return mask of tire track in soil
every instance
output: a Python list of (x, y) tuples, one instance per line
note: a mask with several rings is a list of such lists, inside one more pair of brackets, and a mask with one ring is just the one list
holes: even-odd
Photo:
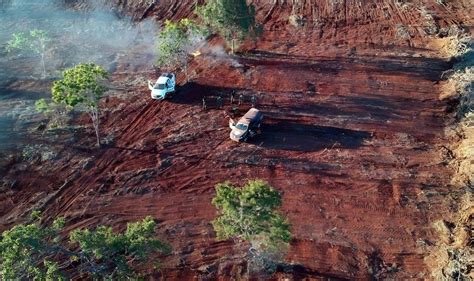
[[(67, 212), (74, 203), (76, 199), (80, 197), (80, 195), (84, 193), (88, 187), (89, 182), (88, 181), (89, 179), (94, 177), (99, 178), (104, 174), (109, 171), (108, 167), (111, 167), (115, 159), (107, 157), (108, 153), (118, 157), (119, 158), (125, 154), (130, 153), (126, 151), (117, 154), (109, 150), (104, 152), (100, 153), (105, 156), (96, 161), (95, 165), (99, 170), (92, 174), (87, 173), (81, 177), (77, 180), (80, 188), (76, 187), (72, 193), (68, 194), (68, 198), (64, 198), (60, 193), (58, 196), (58, 200), (60, 196), (64, 201), (61, 205), (55, 206), (54, 211), (54, 215), (50, 215), (50, 217), (55, 217), (62, 213)], [(125, 135), (133, 129), (137, 129), (141, 122), (146, 122), (153, 119), (149, 119), (151, 113), (153, 113), (153, 101), (148, 101), (143, 109), (138, 113), (127, 127), (123, 131), (123, 135)], [(89, 205), (88, 203), (81, 214), (84, 214)], [(71, 192), (65, 189), (62, 193)], [(48, 209), (44, 212), (51, 212)], [(158, 108), (158, 112), (161, 110)], [(130, 112), (133, 113), (134, 111)]]
[[(167, 278), (172, 279), (185, 269), (188, 278), (198, 276), (197, 268), (217, 262), (220, 256), (231, 255), (237, 265), (240, 260), (231, 242), (216, 242), (209, 222), (216, 217), (211, 202), (214, 184), (228, 179), (240, 185), (250, 178), (266, 179), (283, 194), (283, 212), (289, 215), (295, 234), (287, 258), (288, 263), (301, 264), (313, 276), (323, 275), (358, 280), (371, 278), (365, 265), (374, 249), (380, 252), (384, 262), (401, 265), (393, 279), (412, 279), (428, 272), (423, 260), (424, 253), (416, 247), (416, 239), (434, 240), (428, 228), (433, 221), (439, 219), (449, 207), (441, 195), (432, 200), (427, 194), (448, 192), (451, 171), (442, 164), (435, 145), (446, 142), (442, 128), (452, 120), (445, 114), (445, 103), (438, 100), (440, 74), (448, 64), (437, 59), (434, 51), (414, 48), (424, 45), (428, 39), (415, 36), (408, 47), (385, 28), (397, 24), (420, 25), (415, 12), (400, 12), (391, 1), (379, 1), (374, 8), (368, 3), (352, 6), (355, 2), (346, 0), (337, 13), (328, 1), (318, 1), (315, 9), (302, 9), (305, 16), (318, 14), (321, 22), (314, 25), (314, 30), (301, 29), (308, 33), (296, 32), (286, 22), (292, 8), (291, 3), (258, 1), (258, 15), (261, 19), (270, 11), (265, 36), (254, 45), (260, 53), (239, 58), (250, 69), (238, 71), (227, 61), (197, 60), (190, 65), (190, 71), (200, 68), (195, 83), (206, 86), (195, 92), (191, 87), (182, 98), (156, 103), (148, 101), (143, 105), (143, 92), (131, 93), (125, 109), (107, 117), (103, 127), (119, 132), (118, 143), (124, 149), (108, 148), (95, 155), (95, 167), (85, 171), (45, 209), (45, 216), (65, 215), (71, 227), (91, 227), (103, 222), (119, 228), (127, 222), (151, 215), (159, 221), (158, 234), (176, 250), (176, 255), (162, 257)], [(259, 95), (259, 106), (268, 116), (269, 130), (257, 141), (246, 144), (235, 144), (228, 140), (228, 132), (212, 126), (227, 126), (223, 116), (211, 111), (205, 114), (197, 110), (200, 96), (216, 90), (211, 85), (218, 85), (223, 92), (239, 88)], [(151, 13), (173, 16), (186, 14), (190, 0), (155, 8)], [(47, 173), (59, 176), (77, 167), (62, 161), (62, 167)], [(25, 192), (17, 201), (30, 202), (32, 197)], [(456, 22), (451, 14), (443, 12), (446, 22)], [(224, 270), (221, 276), (232, 277), (232, 272)], [(388, 6), (389, 18), (382, 9)], [(315, 89), (309, 89), (306, 82), (313, 84)], [(180, 258), (187, 263), (179, 266)]]

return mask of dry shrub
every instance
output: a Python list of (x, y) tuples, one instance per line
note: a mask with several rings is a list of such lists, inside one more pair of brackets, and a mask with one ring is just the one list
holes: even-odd
[(293, 26), (299, 28), (304, 26), (306, 21), (305, 17), (301, 15), (297, 15), (296, 14), (289, 16), (289, 23)]
[(474, 60), (471, 36), (456, 27), (449, 29), (447, 36), (441, 40), (446, 40), (443, 49), (444, 54), (457, 61), (450, 73), (441, 98), (452, 97), (459, 99), (459, 104), (456, 111), (457, 123), (455, 127), (446, 133), (457, 136), (457, 142), (450, 145), (454, 158), (450, 164), (456, 169), (451, 182), (458, 186), (464, 188), (466, 194), (460, 199), (458, 211), (445, 216), (450, 217), (451, 223), (445, 220), (436, 222), (433, 226), (439, 236), (434, 246), (430, 246), (430, 255), (426, 258), (426, 262), (430, 266), (433, 279), (438, 280), (474, 280), (474, 247), (473, 240), (474, 214), (474, 201), (473, 194), (474, 172), (473, 168), (474, 158), (474, 113), (473, 109), (474, 91)]
[(433, 279), (438, 280), (473, 280), (474, 276), (474, 246), (472, 243), (473, 236), (471, 228), (474, 224), (474, 202), (472, 197), (472, 193), (468, 191), (461, 202), (461, 210), (455, 218), (454, 223), (450, 223), (453, 227), (448, 227), (446, 221), (438, 221), (433, 225), (440, 237), (436, 245), (430, 247), (430, 254), (425, 261), (430, 266)]
[(461, 57), (467, 53), (471, 50), (472, 39), (471, 35), (466, 32), (460, 28), (456, 26), (451, 26), (448, 31), (448, 36), (442, 39), (445, 41), (442, 51), (446, 56), (452, 58)]
[(395, 0), (395, 2), (394, 2), (397, 8), (403, 11), (407, 11), (408, 9), (412, 7), (412, 3), (409, 2), (411, 1), (403, 0)]
[(459, 121), (456, 130), (457, 133), (461, 138), (457, 145), (452, 148), (455, 158), (454, 165), (455, 163), (456, 172), (453, 178), (453, 183), (458, 184), (465, 184), (469, 186), (472, 186), (474, 182), (474, 169), (472, 164), (474, 160), (474, 89), (473, 85), (474, 81), (474, 67), (466, 67), (466, 68), (458, 70), (449, 78), (449, 83), (454, 90), (459, 100), (459, 104), (456, 116)]
[(451, 237), (451, 231), (449, 227), (447, 226), (447, 222), (442, 220), (437, 220), (433, 225), (434, 229), (436, 230), (439, 235), (439, 238), (443, 243), (448, 244), (452, 242)]
[(397, 24), (396, 27), (396, 36), (401, 39), (409, 39), (413, 36), (412, 35), (407, 27), (407, 26), (401, 24)]
[(474, 66), (469, 66), (471, 67), (466, 67), (457, 71), (451, 76), (449, 80), (454, 86), (456, 92), (459, 96), (460, 104), (458, 112), (458, 116), (460, 120), (464, 119), (468, 115), (473, 112), (474, 94), (474, 90), (473, 86), (474, 80)]
[(439, 32), (439, 27), (434, 18), (431, 12), (427, 10), (426, 6), (421, 6), (417, 9), (421, 16), (424, 20), (424, 28), (423, 28), (427, 35), (433, 35)]
[(461, 184), (463, 183), (472, 188), (474, 183), (474, 127), (467, 122), (472, 122), (474, 119), (474, 115), (471, 111), (462, 123), (460, 130), (463, 136), (459, 144), (453, 151), (456, 161), (456, 172), (453, 178), (453, 184)]
[(451, 146), (454, 157), (452, 164), (456, 170), (452, 182), (457, 185), (464, 185), (472, 188), (474, 181), (474, 169), (472, 163), (474, 163), (474, 65), (474, 57), (472, 51), (472, 39), (470, 35), (462, 32), (459, 28), (451, 28), (444, 51), (457, 60), (457, 61), (450, 73), (448, 80), (444, 87), (444, 93), (440, 98), (451, 97), (455, 97), (459, 102), (456, 112), (457, 124), (452, 133), (460, 137), (459, 141)]

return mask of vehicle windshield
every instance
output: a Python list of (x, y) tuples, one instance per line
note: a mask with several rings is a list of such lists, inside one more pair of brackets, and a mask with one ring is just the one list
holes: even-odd
[(165, 84), (156, 84), (154, 87), (154, 89), (157, 89), (161, 90), (165, 89)]
[(242, 124), (240, 123), (235, 126), (235, 127), (240, 130), (245, 131), (246, 131), (248, 127), (246, 124)]

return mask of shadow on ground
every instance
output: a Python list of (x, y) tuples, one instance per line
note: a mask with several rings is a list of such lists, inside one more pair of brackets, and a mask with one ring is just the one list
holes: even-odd
[(265, 148), (270, 149), (309, 152), (313, 152), (331, 148), (342, 148), (355, 149), (363, 145), (363, 141), (371, 137), (370, 133), (362, 131), (358, 131), (334, 127), (313, 125), (309, 124), (303, 124), (285, 121), (269, 124), (264, 124), (262, 128), (262, 134), (258, 135), (251, 141)]

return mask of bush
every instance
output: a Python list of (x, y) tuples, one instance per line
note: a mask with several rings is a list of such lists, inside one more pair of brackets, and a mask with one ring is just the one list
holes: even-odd
[[(100, 147), (100, 135), (99, 131), (100, 119), (99, 100), (107, 90), (102, 81), (108, 78), (109, 74), (101, 66), (91, 63), (87, 64), (80, 64), (73, 68), (65, 70), (63, 74), (63, 79), (54, 82), (52, 88), (52, 99), (55, 104), (59, 105), (61, 104), (71, 108), (79, 107), (87, 112), (91, 119), (96, 136), (97, 146)], [(43, 109), (43, 103), (38, 103), (36, 108)]]
[(243, 40), (250, 37), (256, 37), (263, 31), (260, 25), (256, 24), (255, 17), (255, 9), (254, 5), (247, 5), (246, 0), (208, 0), (205, 5), (196, 7), (196, 13), (212, 30), (220, 35), (231, 44), (232, 53), (234, 52), (236, 40)]
[(30, 52), (39, 56), (40, 56), (43, 73), (43, 78), (46, 78), (46, 67), (45, 58), (47, 50), (47, 42), (50, 40), (46, 31), (38, 29), (34, 29), (27, 33), (14, 33), (9, 41), (7, 41), (6, 48), (6, 52), (11, 52), (16, 51), (24, 53), (28, 53)]
[(136, 269), (150, 258), (154, 252), (169, 252), (170, 248), (154, 237), (156, 224), (152, 218), (148, 217), (139, 222), (127, 224), (127, 229), (122, 233), (114, 232), (111, 227), (99, 226), (95, 229), (81, 229), (72, 231), (69, 235), (69, 241), (64, 241), (59, 234), (63, 229), (65, 222), (62, 218), (56, 219), (51, 226), (44, 226), (40, 224), (38, 212), (34, 212), (32, 216), (34, 222), (29, 224), (20, 224), (2, 233), (0, 243), (0, 276), (5, 280), (37, 279), (42, 280), (65, 280), (65, 277), (78, 276), (82, 278), (105, 279), (111, 280), (137, 278), (139, 274)]
[(276, 268), (274, 261), (286, 247), (291, 239), (290, 225), (287, 221), (277, 210), (281, 205), (282, 201), (279, 192), (275, 190), (266, 182), (259, 180), (250, 181), (241, 188), (237, 188), (229, 182), (220, 183), (216, 187), (216, 195), (212, 202), (214, 206), (218, 209), (219, 215), (212, 223), (218, 239), (226, 239), (233, 238), (240, 242), (246, 241), (250, 243), (251, 247), (247, 253), (248, 261), (247, 269), (249, 272), (250, 263), (260, 269), (268, 270)]

